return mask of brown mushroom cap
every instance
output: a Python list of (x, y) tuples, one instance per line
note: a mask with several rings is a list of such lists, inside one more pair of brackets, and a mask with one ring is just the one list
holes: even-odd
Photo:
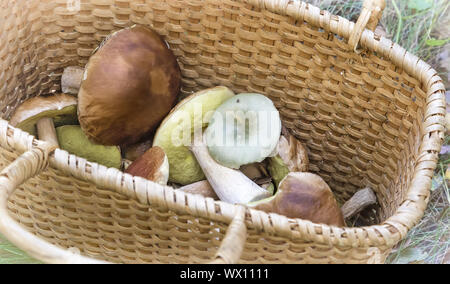
[(169, 176), (169, 165), (167, 157), (165, 153), (162, 148), (156, 146), (148, 150), (144, 155), (140, 157), (136, 160), (127, 168), (125, 172), (129, 174), (147, 179), (166, 186)]
[(41, 96), (32, 98), (26, 101), (17, 108), (10, 120), (11, 125), (29, 133), (32, 135), (37, 136), (36, 125), (39, 120), (43, 118), (52, 118), (56, 127), (64, 125), (73, 125), (78, 123), (77, 118), (77, 100), (75, 97), (65, 94), (56, 94), (58, 95), (46, 96)]
[(331, 190), (327, 184), (320, 176), (310, 173), (304, 173), (296, 172), (294, 173), (289, 173), (286, 177), (280, 184), (279, 188), (275, 196), (255, 203), (251, 206), (262, 211), (275, 213), (286, 216), (290, 218), (299, 218), (312, 221), (312, 222), (343, 227), (345, 224), (343, 215)]
[(149, 139), (139, 143), (131, 145), (128, 146), (123, 149), (123, 155), (125, 159), (132, 161), (134, 161), (143, 155), (152, 147), (153, 139)]
[(181, 73), (176, 58), (165, 42), (154, 30), (141, 26), (135, 26), (131, 28), (122, 30), (112, 35), (96, 52), (88, 62), (79, 94), (79, 117), (80, 123), (87, 136), (95, 142), (105, 145), (119, 145), (123, 146), (133, 144), (156, 129), (175, 104), (181, 84)]

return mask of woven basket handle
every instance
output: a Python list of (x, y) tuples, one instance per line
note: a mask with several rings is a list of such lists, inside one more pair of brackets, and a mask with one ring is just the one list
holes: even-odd
[(242, 206), (237, 206), (237, 211), (233, 220), (229, 226), (226, 234), (216, 255), (215, 260), (212, 261), (211, 264), (234, 264), (238, 262), (242, 254), (246, 242), (247, 234), (247, 229), (245, 223), (245, 215), (246, 209)]
[[(7, 203), (9, 198), (17, 188), (31, 178), (37, 175), (47, 167), (50, 159), (49, 154), (55, 149), (48, 144), (50, 147), (36, 147), (26, 152), (18, 158), (0, 173), (0, 234), (4, 235), (8, 240), (22, 250), (26, 252), (31, 256), (46, 263), (55, 264), (102, 264), (106, 262), (83, 256), (79, 253), (64, 249), (51, 244), (26, 230), (15, 221), (8, 213)], [(247, 232), (245, 224), (245, 208), (242, 206), (237, 206), (236, 213), (218, 250), (212, 264), (229, 264), (238, 262), (243, 251), (246, 240)]]
[(357, 46), (361, 38), (364, 29), (368, 29), (374, 31), (380, 20), (384, 9), (386, 5), (385, 0), (364, 0), (362, 11), (355, 25), (352, 33), (349, 39), (349, 45), (356, 51)]
[(0, 174), (0, 233), (19, 248), (26, 252), (33, 257), (46, 263), (59, 264), (73, 264), (86, 263), (90, 264), (99, 263), (105, 263), (94, 259), (85, 257), (80, 254), (63, 249), (49, 243), (43, 240), (26, 230), (10, 217), (8, 213), (7, 204), (9, 196), (12, 195), (16, 188), (45, 169), (48, 165), (49, 153), (53, 149), (49, 147), (45, 149), (37, 147), (25, 153), (3, 170)]

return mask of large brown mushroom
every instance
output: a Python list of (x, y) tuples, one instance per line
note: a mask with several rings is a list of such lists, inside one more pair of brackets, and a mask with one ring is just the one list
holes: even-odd
[(78, 96), (79, 100), (78, 112), (81, 126), (88, 137), (98, 143), (105, 145), (117, 145), (124, 146), (134, 144), (152, 133), (170, 111), (176, 102), (181, 84), (181, 73), (176, 58), (163, 39), (155, 31), (143, 26), (134, 26), (114, 33), (101, 45), (93, 56), (89, 59)]

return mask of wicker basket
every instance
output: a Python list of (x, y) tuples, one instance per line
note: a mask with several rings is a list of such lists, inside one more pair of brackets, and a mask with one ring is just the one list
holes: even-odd
[(345, 201), (359, 188), (370, 185), (377, 194), (376, 224), (355, 228), (338, 228), (280, 216), (187, 194), (109, 169), (57, 150), (0, 120), (0, 232), (12, 242), (36, 258), (49, 263), (96, 262), (137, 263), (345, 263), (383, 263), (390, 251), (421, 218), (428, 201), (431, 181), (444, 135), (444, 86), (434, 70), (424, 62), (389, 40), (373, 33), (384, 6), (384, 1), (366, 1), (357, 24), (299, 1), (269, 0), (83, 0), (78, 10), (77, 1), (0, 0), (0, 116), (6, 120), (17, 106), (28, 98), (60, 90), (60, 77), (64, 67), (72, 65), (84, 66), (95, 47), (111, 32), (135, 24), (150, 25), (165, 37), (178, 58), (183, 74), (182, 95), (213, 86), (225, 85), (237, 92), (260, 92), (271, 98), (279, 109), (286, 127), (308, 146), (311, 170), (325, 179), (341, 201)]

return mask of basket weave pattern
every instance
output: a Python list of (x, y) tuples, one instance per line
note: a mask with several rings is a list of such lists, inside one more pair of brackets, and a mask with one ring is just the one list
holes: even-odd
[[(383, 262), (390, 250), (421, 217), (428, 201), (431, 178), (443, 138), (444, 86), (434, 70), (399, 46), (366, 30), (361, 33), (358, 50), (347, 42), (357, 28), (353, 23), (301, 2), (258, 0), (165, 0), (139, 1), (83, 0), (80, 11), (68, 11), (65, 2), (26, 0), (10, 1), (0, 0), (0, 42), (0, 116), (6, 120), (18, 105), (28, 98), (60, 90), (60, 77), (64, 68), (71, 65), (84, 66), (95, 47), (113, 31), (135, 24), (150, 25), (165, 38), (179, 60), (183, 76), (182, 96), (205, 88), (220, 85), (228, 86), (236, 92), (259, 92), (271, 98), (279, 110), (285, 126), (308, 147), (311, 170), (324, 178), (342, 203), (358, 189), (368, 185), (376, 192), (379, 203), (377, 214), (379, 224), (360, 228), (337, 228), (246, 209), (245, 218), (247, 233), (240, 263), (275, 263)], [(202, 263), (214, 258), (239, 207), (175, 191), (86, 161), (58, 150), (49, 159), (50, 166), (15, 190), (9, 198), (8, 213), (25, 228), (40, 238), (63, 248), (78, 248), (83, 255), (112, 262), (139, 263)], [(0, 120), (0, 169), (4, 169), (25, 152), (37, 146), (40, 142)]]

